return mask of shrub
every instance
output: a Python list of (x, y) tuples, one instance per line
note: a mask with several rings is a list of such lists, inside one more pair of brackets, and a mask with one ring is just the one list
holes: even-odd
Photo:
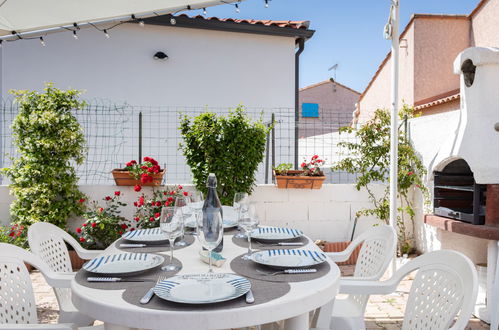
[(217, 191), (222, 204), (231, 204), (235, 192), (244, 192), (251, 193), (256, 180), (255, 176), (258, 166), (263, 160), (265, 148), (266, 136), (269, 130), (263, 123), (261, 117), (258, 121), (252, 122), (245, 113), (243, 106), (239, 106), (235, 109), (230, 111), (229, 115), (223, 116), (208, 112), (203, 113), (194, 118), (184, 117), (180, 127), (183, 140), (181, 148), (193, 175), (193, 181), (199, 191), (207, 193), (206, 180), (209, 173), (216, 173), (218, 184)]
[(27, 233), (27, 229), (22, 225), (14, 224), (10, 226), (0, 226), (0, 242), (5, 243), (12, 244), (26, 249), (28, 248)]
[(78, 190), (77, 183), (78, 179), (72, 164), (79, 164), (83, 162), (86, 149), (84, 135), (80, 126), (72, 111), (81, 109), (85, 104), (78, 99), (80, 92), (75, 90), (62, 91), (47, 83), (43, 93), (32, 91), (12, 91), (19, 104), (19, 112), (13, 122), (13, 142), (19, 151), (20, 157), (15, 159), (11, 167), (1, 171), (11, 179), (10, 191), (16, 198), (11, 205), (11, 215), (14, 222), (27, 225), (40, 221), (50, 222), (64, 229), (68, 217), (73, 214), (80, 215), (84, 207), (77, 201), (85, 196)]

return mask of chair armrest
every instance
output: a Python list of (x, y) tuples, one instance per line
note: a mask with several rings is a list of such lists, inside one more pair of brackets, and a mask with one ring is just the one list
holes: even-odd
[(340, 281), (339, 293), (344, 294), (365, 294), (369, 295), (373, 294), (384, 295), (392, 293), (396, 290), (398, 283), (399, 282), (391, 279), (383, 282), (377, 281), (358, 280), (344, 281)]
[(71, 287), (71, 283), (74, 278), (76, 273), (75, 272), (63, 273), (57, 273), (50, 271), (43, 271), (42, 273), (46, 281), (51, 287), (56, 288), (69, 288)]
[(73, 247), (79, 257), (85, 260), (89, 260), (99, 256), (100, 255), (105, 251), (101, 250), (89, 250), (85, 249), (78, 244), (79, 245), (73, 246)]
[(353, 249), (352, 248), (349, 252), (348, 246), (344, 251), (338, 252), (324, 252), (332, 261), (337, 262), (343, 262), (349, 259), (350, 256), (353, 251)]
[(347, 282), (356, 281), (379, 281), (379, 276), (361, 277), (351, 276), (347, 276), (349, 277), (341, 277), (340, 280), (340, 284), (345, 281)]
[(0, 330), (33, 330), (37, 329), (42, 330), (75, 330), (79, 328), (76, 325), (72, 324), (1, 324), (0, 326)]

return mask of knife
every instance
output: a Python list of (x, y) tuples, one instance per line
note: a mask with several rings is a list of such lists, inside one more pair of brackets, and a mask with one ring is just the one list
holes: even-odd
[(280, 242), (273, 245), (284, 246), (303, 246), (304, 244), (305, 243), (297, 242)]
[(140, 279), (133, 279), (114, 277), (87, 277), (87, 281), (90, 282), (147, 282), (150, 280)]
[(246, 302), (247, 304), (251, 304), (255, 302), (254, 296), (251, 289), (246, 293)]
[(139, 301), (141, 304), (145, 304), (149, 303), (152, 298), (154, 294), (154, 287), (150, 289), (147, 292)]
[(122, 243), (124, 244), (120, 244), (120, 248), (134, 248), (145, 247), (148, 245), (144, 244), (134, 244)]

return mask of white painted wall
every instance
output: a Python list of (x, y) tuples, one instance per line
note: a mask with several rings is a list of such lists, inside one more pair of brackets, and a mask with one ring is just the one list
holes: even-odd
[[(352, 184), (326, 184), (319, 190), (283, 189), (278, 189), (273, 185), (258, 185), (251, 196), (252, 200), (259, 204), (260, 216), (261, 223), (265, 225), (286, 226), (301, 229), (313, 239), (323, 239), (329, 241), (345, 241), (350, 240), (353, 221), (358, 210), (371, 205), (366, 191), (357, 191)], [(140, 194), (133, 191), (133, 187), (99, 186), (80, 186), (81, 191), (91, 197), (99, 200), (107, 195), (113, 195), (115, 190), (120, 190), (123, 194), (122, 201), (129, 203), (122, 215), (129, 219), (133, 218), (133, 203)], [(0, 186), (0, 223), (7, 224), (9, 220), (9, 205), (12, 200), (7, 186)], [(370, 228), (377, 220), (365, 217), (359, 219), (356, 231), (357, 235)], [(379, 194), (384, 189), (384, 185), (374, 185), (373, 190)], [(81, 220), (74, 219), (70, 223), (73, 228), (79, 225)], [(184, 185), (184, 189), (190, 191), (194, 187), (190, 185)], [(150, 191), (150, 187), (143, 187), (144, 191)]]
[[(5, 43), (2, 47), (2, 89), (4, 98), (8, 89), (41, 89), (44, 82), (54, 82), (58, 88), (73, 88), (86, 90), (85, 98), (104, 98), (116, 102), (125, 101), (133, 105), (205, 106), (222, 107), (235, 106), (240, 103), (253, 107), (294, 107), (294, 60), (295, 38), (161, 26), (146, 25), (142, 28), (136, 24), (125, 24), (110, 31), (111, 38), (107, 40), (102, 32), (87, 28), (78, 32), (79, 39), (75, 40), (71, 32), (61, 32), (45, 37), (46, 47), (42, 47), (39, 40), (28, 40)], [(154, 60), (153, 55), (158, 51), (164, 51), (170, 58), (165, 61)]]

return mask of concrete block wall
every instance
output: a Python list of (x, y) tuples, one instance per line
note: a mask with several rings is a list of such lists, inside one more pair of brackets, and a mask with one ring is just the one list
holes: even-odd
[[(366, 191), (357, 191), (353, 184), (326, 184), (319, 190), (293, 189), (278, 189), (273, 185), (257, 185), (250, 198), (259, 205), (260, 223), (264, 225), (283, 226), (300, 229), (313, 239), (321, 239), (329, 241), (341, 241), (350, 240), (355, 214), (360, 209), (371, 205)], [(80, 186), (80, 190), (92, 199), (100, 201), (107, 195), (112, 196), (117, 189), (123, 193), (122, 201), (129, 205), (123, 209), (122, 215), (126, 218), (131, 219), (134, 211), (133, 202), (137, 200), (139, 193), (133, 191), (133, 187), (120, 187), (110, 185), (106, 186)], [(9, 205), (12, 200), (7, 186), (0, 186), (0, 221), (4, 224), (9, 224)], [(378, 220), (365, 217), (358, 220), (356, 235), (371, 227)], [(82, 219), (75, 219), (69, 220), (69, 227), (73, 229), (81, 224)], [(380, 193), (385, 189), (384, 185), (373, 185), (374, 193)], [(184, 185), (184, 190), (190, 191), (195, 188), (191, 185)], [(151, 192), (151, 187), (143, 187), (144, 192)]]

